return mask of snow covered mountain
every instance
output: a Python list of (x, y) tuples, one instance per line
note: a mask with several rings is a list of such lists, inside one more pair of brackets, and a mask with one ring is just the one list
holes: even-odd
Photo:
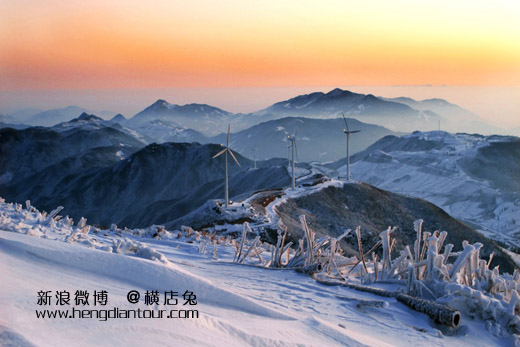
[[(107, 148), (110, 144), (98, 145), (94, 152), (85, 148), (81, 151), (70, 150), (57, 159), (52, 151), (53, 146), (30, 146), (39, 148), (37, 153), (23, 145), (19, 147), (11, 146), (13, 155), (17, 154), (19, 162), (29, 158), (41, 159), (46, 165), (40, 164), (37, 160), (33, 160), (34, 167), (31, 171), (15, 166), (16, 160), (11, 157), (3, 159), (9, 162), (11, 167), (6, 168), (4, 176), (15, 177), (18, 171), (24, 171), (23, 179), (13, 179), (1, 188), (0, 195), (15, 201), (23, 201), (30, 199), (37, 205), (47, 209), (59, 205), (66, 206), (66, 213), (76, 218), (82, 214), (94, 223), (109, 225), (124, 222), (126, 226), (147, 225), (164, 222), (161, 216), (166, 208), (168, 218), (173, 219), (191, 211), (204, 203), (209, 199), (222, 198), (224, 187), (224, 161), (222, 157), (212, 158), (222, 147), (215, 145), (205, 145), (182, 143), (152, 144), (128, 156), (127, 150), (135, 151), (135, 147), (125, 146), (121, 143)], [(290, 180), (285, 167), (267, 167), (249, 171), (252, 161), (237, 155), (242, 167), (238, 167), (234, 162), (230, 162), (230, 178), (231, 196), (258, 189), (271, 188), (288, 184)], [(111, 160), (100, 160), (97, 156), (104, 155), (107, 150), (113, 155)], [(147, 207), (156, 203), (166, 207), (162, 209)], [(100, 131), (115, 131), (112, 127), (98, 130)], [(69, 135), (74, 138), (80, 136), (77, 132)], [(39, 155), (43, 151), (50, 151), (45, 155)], [(58, 141), (62, 138), (52, 133)], [(46, 157), (53, 157), (52, 161)]]
[(144, 144), (153, 143), (155, 139), (131, 129), (117, 122), (113, 122), (112, 120), (107, 121), (95, 115), (89, 114), (84, 112), (80, 116), (69, 121), (60, 123), (48, 128), (52, 130), (61, 132), (62, 131), (66, 131), (75, 128), (77, 129), (80, 128), (84, 130), (98, 130), (104, 128), (113, 128), (135, 138), (138, 141)]
[(182, 125), (182, 126), (196, 130), (205, 134), (213, 135), (226, 130), (228, 122), (238, 117), (231, 113), (218, 108), (204, 104), (193, 104), (181, 105), (171, 104), (164, 100), (159, 99), (154, 103), (128, 120), (126, 125), (130, 127), (135, 128), (143, 124), (152, 121), (159, 120)]
[[(240, 131), (236, 131), (235, 124), (243, 126), (246, 118), (255, 121), (264, 119), (250, 115), (233, 121), (232, 128), (231, 145), (239, 153), (247, 157), (253, 157), (252, 149), (258, 147), (257, 158), (261, 160), (277, 157), (287, 158), (287, 136), (298, 130), (298, 161), (328, 161), (335, 160), (345, 155), (345, 137), (343, 133), (344, 123), (343, 119), (318, 119), (289, 117), (263, 122)], [(185, 142), (213, 143), (220, 144), (225, 143), (227, 134), (225, 133), (209, 138), (202, 133), (184, 126), (186, 120), (174, 116), (169, 118), (179, 119), (179, 124), (170, 121), (158, 119), (145, 120), (137, 122), (133, 120), (122, 122), (125, 127), (129, 127), (137, 133), (142, 134), (148, 143)], [(395, 133), (383, 127), (364, 123), (354, 119), (348, 119), (353, 129), (361, 130), (362, 134), (354, 139), (351, 144), (352, 153), (364, 149), (383, 136)], [(216, 117), (220, 120), (219, 127), (226, 124), (224, 118)], [(164, 103), (160, 103), (159, 108), (166, 107)], [(151, 118), (159, 116), (146, 115)]]
[[(9, 185), (19, 182), (22, 186), (28, 178), (47, 168), (67, 160), (81, 165), (77, 168), (89, 169), (91, 165), (98, 166), (106, 162), (118, 161), (145, 145), (132, 136), (113, 127), (106, 126), (94, 127), (88, 124), (86, 128), (82, 126), (68, 126), (62, 125), (54, 129), (38, 127), (33, 127), (21, 130), (8, 129), (0, 129), (0, 179), (1, 185), (0, 190), (5, 191)], [(42, 187), (49, 183), (36, 175), (31, 184), (38, 185)], [(58, 177), (64, 177), (66, 172), (58, 172)], [(93, 158), (97, 159), (90, 162), (85, 162), (86, 158)], [(79, 125), (86, 121), (78, 120)]]
[[(520, 243), (520, 160), (520, 139), (512, 136), (488, 136), (432, 131), (434, 132), (417, 132), (403, 137), (387, 136), (353, 157), (351, 170), (354, 178), (364, 181), (381, 188), (426, 199), (441, 207), (454, 217), (466, 222), (491, 237), (519, 247)], [(328, 166), (342, 172), (346, 169), (344, 159)]]
[[(173, 122), (159, 119), (152, 120), (141, 122), (137, 124), (129, 125), (137, 132), (144, 135), (151, 140), (149, 142), (165, 143), (166, 142), (195, 142), (204, 143), (208, 142), (208, 138), (198, 131), (181, 126)], [(122, 122), (126, 125), (130, 122)]]
[[(109, 123), (91, 115), (84, 115), (73, 121), (58, 125), (56, 129), (32, 128), (20, 131), (4, 128), (0, 133), (2, 156), (0, 176), (3, 183), (0, 194), (13, 201), (24, 201), (29, 199), (42, 208), (49, 209), (59, 205), (67, 206), (67, 214), (76, 217), (81, 214), (98, 224), (123, 223), (128, 226), (142, 226), (173, 221), (201, 206), (209, 199), (222, 198), (223, 184), (223, 160), (210, 158), (222, 148), (217, 145), (205, 145), (181, 143), (154, 144), (140, 150), (144, 145), (128, 133), (105, 124)], [(443, 208), (449, 213), (479, 229), (487, 230), (494, 239), (505, 240), (500, 236), (507, 232), (509, 241), (516, 236), (519, 182), (514, 173), (518, 171), (518, 139), (511, 137), (490, 137), (432, 132), (428, 133), (416, 133), (404, 137), (388, 136), (352, 158), (354, 177), (385, 189), (425, 198)], [(289, 186), (290, 178), (283, 159), (258, 162), (258, 170), (249, 170), (253, 162), (239, 155), (242, 168), (231, 162), (231, 197), (261, 189)], [(313, 122), (331, 123), (335, 129), (342, 126), (342, 120), (313, 120), (297, 118), (286, 118), (286, 129), (296, 124), (302, 126), (297, 136), (306, 136), (305, 125), (310, 123), (311, 134), (321, 127)], [(297, 177), (309, 176), (314, 171), (309, 165), (300, 165), (297, 169)], [(336, 169), (336, 174), (344, 172), (344, 164), (342, 160), (328, 165), (323, 172)], [(251, 137), (237, 133), (233, 138), (251, 143)], [(338, 147), (343, 151), (344, 135), (339, 131)], [(265, 131), (273, 132), (271, 121), (257, 127), (268, 126)], [(298, 144), (300, 154), (306, 150), (302, 139)], [(364, 126), (352, 119), (351, 124), (352, 129)], [(330, 131), (325, 129), (324, 139)], [(276, 142), (268, 138), (266, 143)], [(233, 142), (231, 148), (239, 148)]]
[[(287, 117), (261, 123), (244, 130), (234, 133), (231, 137), (231, 145), (233, 149), (245, 156), (252, 158), (253, 154), (252, 149), (257, 148), (257, 159), (266, 159), (275, 157), (287, 158), (288, 152), (288, 136), (296, 132), (297, 136), (297, 161), (319, 161), (324, 162), (338, 159), (346, 156), (346, 137), (343, 131), (345, 126), (343, 118), (327, 119), (317, 119), (297, 117)], [(352, 130), (361, 130), (360, 134), (353, 135), (351, 139), (351, 154), (366, 148), (382, 137), (395, 133), (383, 127), (361, 122), (355, 119), (348, 119), (349, 125)], [(226, 143), (226, 133), (209, 139), (210, 143)]]
[(398, 102), (387, 101), (370, 94), (359, 94), (337, 88), (327, 93), (317, 92), (299, 96), (276, 103), (265, 109), (255, 112), (257, 116), (269, 119), (291, 116), (303, 116), (315, 118), (337, 118), (343, 113), (347, 116), (365, 122), (378, 124), (395, 131), (411, 131), (419, 129), (431, 129), (437, 126), (438, 120), (443, 118), (434, 112), (417, 110)]
[(86, 130), (91, 129), (99, 129), (105, 127), (111, 127), (114, 125), (101, 118), (95, 115), (89, 114), (83, 111), (78, 117), (66, 122), (61, 122), (49, 128), (53, 130), (60, 131), (67, 130), (73, 128), (78, 128), (80, 127)]

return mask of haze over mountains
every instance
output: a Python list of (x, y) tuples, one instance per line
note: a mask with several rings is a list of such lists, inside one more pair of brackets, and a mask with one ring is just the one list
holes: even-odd
[[(325, 119), (317, 119), (298, 117), (288, 117), (264, 122), (233, 134), (231, 138), (231, 147), (244, 156), (253, 157), (252, 149), (257, 148), (257, 159), (266, 159), (274, 157), (286, 158), (288, 154), (288, 136), (296, 133), (297, 145), (297, 160), (306, 162), (315, 161), (329, 161), (344, 157), (346, 153), (346, 137), (343, 131), (345, 126), (343, 118)], [(367, 147), (381, 137), (395, 133), (381, 126), (363, 123), (355, 119), (348, 119), (350, 128), (362, 131), (351, 143), (351, 153), (355, 153)], [(225, 133), (209, 139), (210, 143), (225, 143)]]
[(182, 106), (171, 104), (163, 100), (159, 100), (129, 120), (129, 126), (141, 123), (146, 120), (160, 119), (180, 124), (211, 136), (218, 131), (222, 132), (226, 130), (224, 125), (231, 122), (235, 131), (245, 129), (261, 122), (287, 117), (302, 117), (326, 119), (340, 117), (342, 113), (349, 117), (365, 122), (382, 125), (394, 131), (407, 132), (418, 130), (433, 130), (438, 128), (440, 120), (441, 128), (453, 131), (473, 131), (479, 127), (487, 132), (498, 130), (494, 127), (489, 127), (476, 115), (458, 106), (441, 99), (435, 99), (419, 101), (408, 98), (398, 98), (390, 99), (380, 98), (370, 94), (360, 94), (337, 88), (326, 93), (318, 92), (302, 95), (276, 103), (264, 109), (246, 114), (234, 114), (209, 105), (191, 104)]
[(67, 122), (77, 117), (83, 113), (95, 114), (98, 116), (103, 118), (113, 116), (115, 113), (108, 111), (96, 111), (88, 110), (84, 108), (76, 106), (69, 106), (61, 108), (48, 110), (41, 110), (33, 108), (28, 108), (18, 111), (12, 112), (10, 115), (11, 118), (19, 123), (35, 126), (52, 126), (62, 122)]
[(18, 123), (16, 119), (11, 116), (7, 116), (2, 114), (0, 114), (0, 128), (9, 127), (16, 129), (22, 129), (28, 127), (28, 125), (20, 124)]
[(419, 111), (401, 103), (383, 100), (370, 94), (367, 95), (355, 93), (337, 88), (327, 93), (318, 92), (305, 95), (301, 95), (291, 99), (279, 102), (257, 113), (264, 117), (271, 118), (290, 115), (303, 115), (318, 118), (324, 118), (339, 117), (343, 113), (349, 117), (355, 117), (360, 120), (385, 126), (390, 128), (395, 131), (410, 131), (410, 129), (417, 129), (426, 127), (430, 127), (443, 117), (431, 111)]
[[(227, 123), (232, 123), (233, 131), (240, 131), (265, 121), (286, 117), (333, 118), (338, 118), (343, 113), (351, 118), (355, 118), (363, 122), (377, 124), (399, 132), (410, 132), (416, 130), (437, 130), (440, 121), (441, 129), (451, 131), (477, 132), (486, 134), (493, 133), (504, 133), (504, 130), (491, 126), (471, 112), (442, 99), (432, 99), (417, 101), (407, 97), (395, 98), (377, 97), (371, 94), (360, 94), (337, 88), (326, 93), (318, 92), (302, 95), (276, 103), (261, 110), (245, 114), (235, 114), (210, 105), (198, 104), (176, 105), (160, 99), (127, 120), (118, 117), (115, 121), (121, 123), (126, 122), (128, 127), (135, 128), (156, 120), (162, 120), (168, 128), (171, 123), (200, 132), (205, 136), (211, 137), (226, 131)], [(107, 111), (95, 112), (72, 106), (61, 109), (42, 111), (28, 109), (10, 114), (19, 123), (48, 126), (73, 119), (83, 112), (94, 114), (103, 118), (112, 118), (116, 113)]]
[[(396, 130), (400, 132), (437, 129), (440, 124), (443, 129), (456, 129), (458, 124), (469, 132), (486, 126), (478, 116), (458, 106), (441, 99), (433, 99), (418, 101), (406, 97), (390, 99), (355, 93), (339, 89), (335, 89), (327, 93), (319, 92), (299, 96), (278, 103), (259, 111), (247, 114), (235, 114), (212, 106), (201, 104), (176, 105), (160, 99), (134, 116), (128, 119), (121, 115), (116, 116), (110, 120), (140, 134), (139, 140), (149, 143), (181, 142), (222, 143), (228, 122), (232, 124), (232, 145), (243, 155), (252, 156), (251, 148), (258, 147), (258, 158), (286, 157), (287, 153), (284, 147), (286, 135), (300, 129), (299, 160), (308, 161), (323, 161), (336, 160), (344, 156), (345, 149), (340, 147), (343, 135), (340, 130), (344, 127), (338, 119), (343, 112), (354, 122), (353, 118), (364, 123), (352, 123), (363, 131), (352, 144), (353, 153), (365, 148), (375, 140)], [(72, 108), (57, 110), (55, 119), (63, 119), (63, 115)], [(31, 117), (48, 119), (52, 111)], [(299, 119), (300, 125), (296, 124), (296, 117), (320, 118), (307, 121)], [(387, 129), (370, 126), (366, 123), (384, 125)], [(487, 130), (499, 130), (487, 126)]]
[[(443, 99), (436, 98), (432, 99), (427, 99), (420, 101), (405, 97), (400, 97), (396, 98), (381, 98), (388, 101), (397, 102), (407, 105), (417, 110), (426, 112), (431, 111), (443, 116), (444, 118), (440, 123), (442, 130), (446, 130), (454, 132), (479, 133), (488, 134), (507, 134), (504, 130), (485, 122), (481, 117), (476, 114), (457, 105), (451, 103)], [(510, 134), (520, 135), (520, 132), (516, 131), (512, 131)], [(417, 130), (426, 130), (421, 127), (418, 127)]]
[[(345, 156), (346, 152), (346, 138), (343, 132), (345, 126), (343, 118), (323, 119), (317, 119), (298, 117), (286, 117), (264, 122), (238, 132), (232, 132), (231, 141), (231, 147), (237, 152), (247, 157), (254, 158), (252, 150), (256, 148), (256, 159), (263, 160), (276, 157), (281, 158), (287, 158), (288, 148), (287, 136), (297, 133), (297, 161), (309, 162), (314, 161), (327, 161), (336, 160)], [(142, 134), (141, 140), (148, 143), (183, 142), (193, 142), (222, 144), (226, 142), (226, 132), (212, 137), (207, 137), (195, 130), (183, 127), (175, 123), (162, 120), (149, 120), (134, 126), (128, 122), (121, 122), (123, 129), (130, 130), (126, 127), (132, 127), (138, 134)], [(351, 153), (355, 153), (366, 148), (371, 144), (384, 136), (397, 133), (383, 127), (365, 123), (349, 118), (350, 128), (363, 131), (351, 144)]]

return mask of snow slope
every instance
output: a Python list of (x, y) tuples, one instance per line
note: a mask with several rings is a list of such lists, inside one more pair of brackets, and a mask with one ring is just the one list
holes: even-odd
[[(431, 132), (418, 132), (398, 138), (390, 137), (384, 138), (362, 152), (353, 156), (351, 168), (353, 177), (383, 189), (426, 199), (445, 210), (449, 214), (467, 223), (490, 237), (520, 247), (520, 183), (518, 173), (520, 146), (520, 139), (513, 137), (473, 135), (459, 133), (454, 135), (446, 132), (433, 131)], [(346, 169), (343, 160), (335, 163), (338, 174), (344, 174)]]
[[(455, 331), (437, 326), (425, 316), (409, 309), (392, 298), (383, 298), (341, 287), (330, 287), (319, 284), (309, 277), (290, 270), (272, 270), (230, 263), (236, 248), (221, 238), (218, 247), (218, 260), (214, 259), (211, 246), (205, 252), (200, 245), (210, 239), (185, 233), (179, 238), (177, 233), (153, 228), (123, 231), (114, 226), (109, 230), (101, 231), (86, 225), (84, 219), (74, 226), (69, 219), (50, 218), (55, 214), (45, 216), (30, 207), (22, 210), (22, 206), (0, 202), (0, 308), (0, 344), (5, 345), (68, 345), (153, 346), (157, 345), (196, 346), (294, 346), (299, 345), (322, 346), (382, 346), (411, 344), (419, 346), (506, 346), (515, 343), (511, 336), (498, 338), (486, 330), (484, 322), (464, 316), (462, 326)], [(37, 319), (35, 315), (37, 292), (43, 290), (67, 290), (72, 292), (79, 289), (108, 291), (108, 306), (123, 309), (147, 308), (142, 301), (134, 306), (127, 302), (126, 296), (129, 290), (192, 291), (197, 295), (199, 319), (109, 319), (105, 322), (94, 319)], [(162, 305), (155, 305), (154, 310), (163, 309)], [(154, 230), (161, 236), (153, 238)]]

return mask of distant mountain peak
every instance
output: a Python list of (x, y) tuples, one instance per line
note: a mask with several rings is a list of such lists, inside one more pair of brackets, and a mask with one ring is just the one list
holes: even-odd
[(152, 106), (166, 106), (170, 105), (166, 100), (162, 99), (158, 99), (156, 102), (151, 105)]
[(112, 122), (117, 122), (115, 123), (122, 122), (123, 122), (127, 120), (122, 114), (119, 113), (117, 114), (109, 120)]
[(106, 122), (101, 118), (97, 116), (83, 112), (77, 117), (69, 121), (62, 122), (58, 124), (53, 127), (55, 129), (67, 129), (79, 126), (80, 127), (86, 125), (91, 126), (91, 125), (96, 127)]
[(325, 94), (327, 96), (342, 96), (356, 94), (352, 92), (347, 90), (343, 90), (340, 88), (336, 88)]
[(164, 111), (172, 107), (172, 106), (170, 103), (163, 99), (158, 99), (158, 100), (145, 109), (149, 111), (156, 111), (154, 112), (160, 111)]
[(103, 121), (103, 119), (94, 115), (83, 112), (80, 116), (76, 118), (71, 120), (70, 122), (85, 121)]
[(182, 113), (183, 112), (217, 112), (223, 114), (231, 114), (217, 107), (206, 104), (196, 103), (192, 103), (181, 105), (169, 103), (161, 98), (140, 113), (147, 112), (168, 112), (166, 113), (178, 112)]
[(330, 96), (342, 94), (343, 92), (343, 90), (339, 88), (336, 88), (327, 93), (327, 95), (332, 95)]

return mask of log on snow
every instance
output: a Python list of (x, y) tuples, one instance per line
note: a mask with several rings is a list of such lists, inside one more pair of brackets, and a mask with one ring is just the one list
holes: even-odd
[(455, 328), (458, 327), (461, 321), (461, 316), (460, 312), (447, 306), (436, 303), (432, 301), (412, 296), (402, 293), (389, 291), (368, 286), (338, 282), (316, 279), (320, 283), (327, 285), (339, 285), (360, 291), (366, 292), (384, 297), (393, 297), (397, 300), (403, 303), (415, 311), (427, 314), (431, 318), (437, 323)]
[(396, 297), (396, 299), (416, 311), (421, 312), (426, 314), (436, 322), (445, 325), (456, 328), (460, 323), (461, 319), (461, 315), (459, 311), (453, 309), (447, 306), (436, 303), (432, 301), (416, 297), (411, 296), (403, 293), (399, 293)]

